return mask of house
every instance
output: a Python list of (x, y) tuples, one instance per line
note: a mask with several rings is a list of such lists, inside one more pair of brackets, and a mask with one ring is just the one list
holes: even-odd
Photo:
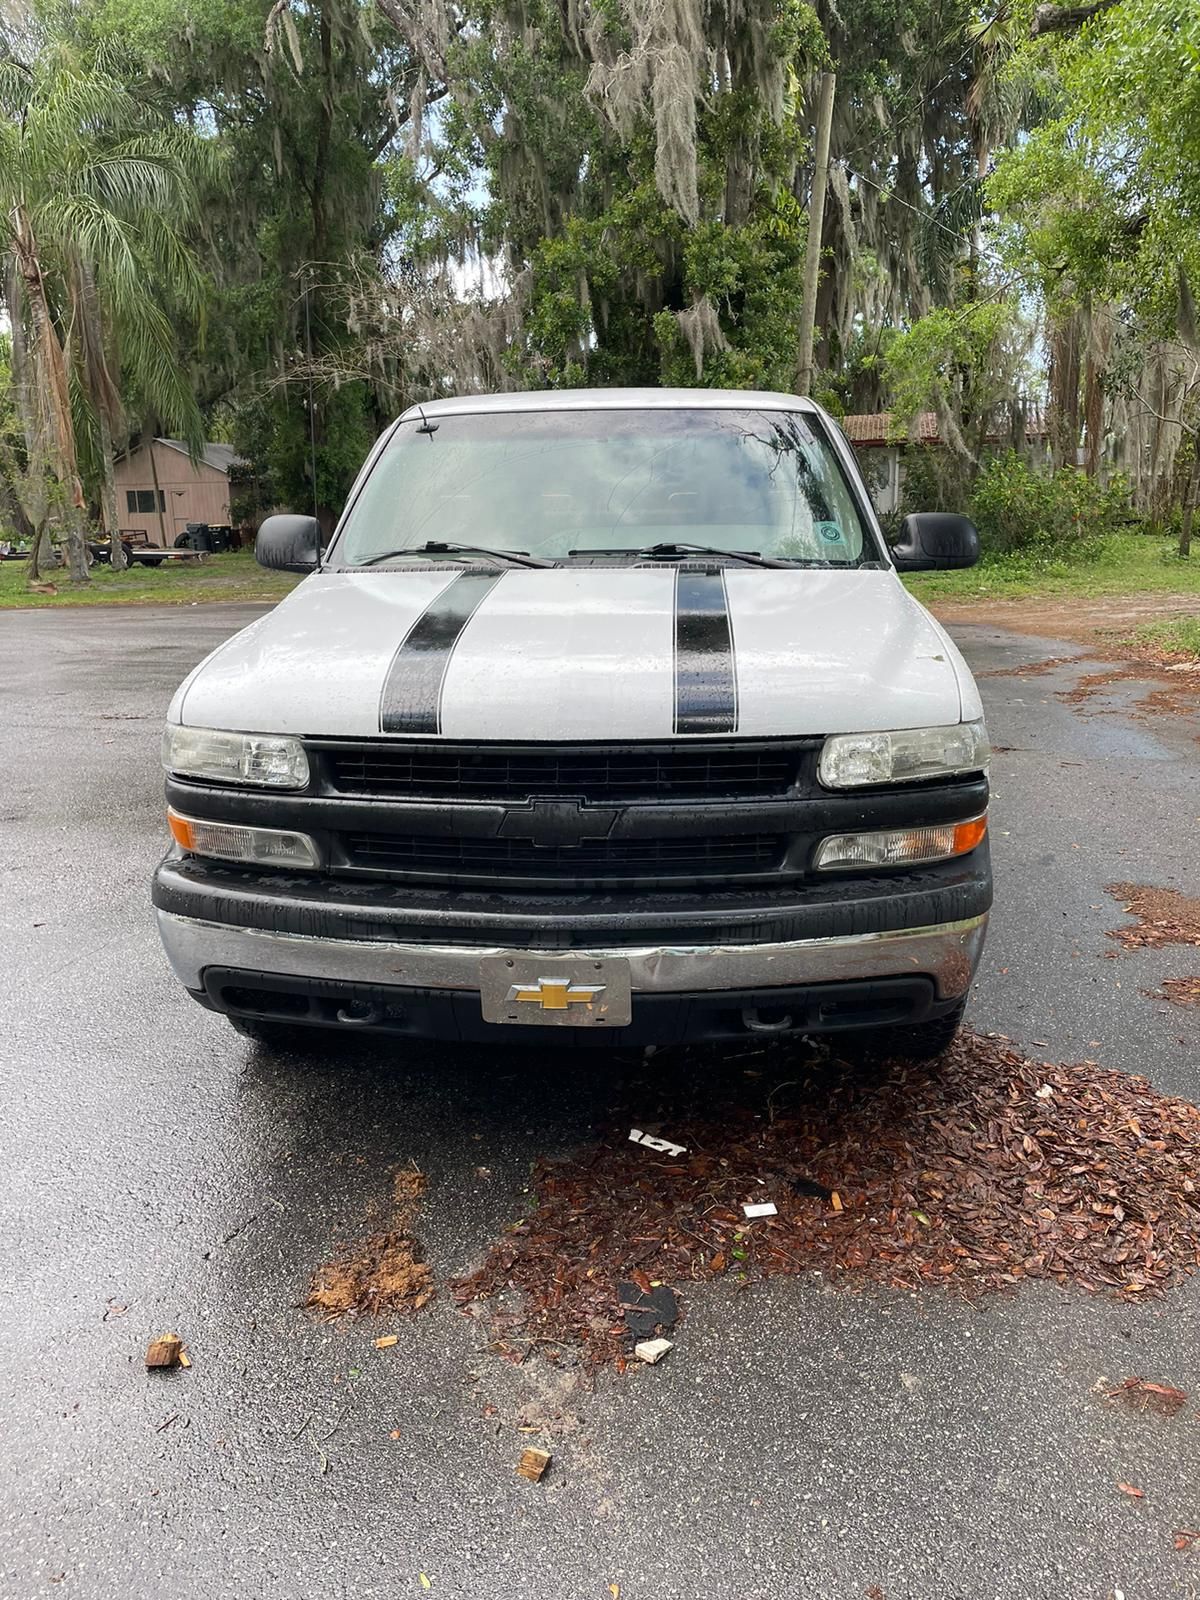
[[(914, 440), (908, 435), (898, 440), (892, 436), (893, 421), (891, 412), (843, 416), (840, 424), (857, 457), (877, 512), (884, 515), (896, 510), (900, 503), (903, 478), (903, 452)], [(918, 414), (915, 442), (923, 445), (939, 443), (938, 418), (932, 411)]]
[(183, 442), (165, 438), (145, 439), (115, 462), (115, 478), (121, 532), (143, 532), (151, 546), (171, 547), (190, 522), (224, 526), (230, 525), (230, 470), (239, 458), (231, 446), (213, 442), (204, 444), (200, 459), (194, 465)]
[[(893, 415), (889, 412), (843, 416), (839, 423), (854, 450), (877, 512), (882, 515), (895, 511), (900, 505), (905, 472), (904, 453), (914, 446), (936, 446), (942, 443), (937, 414), (931, 411), (917, 414), (915, 429), (899, 429), (899, 438), (895, 437)], [(1019, 440), (1023, 429), (1026, 449), (1045, 450), (1049, 430), (1039, 414), (1032, 411), (1023, 415), (1018, 412), (1013, 425)], [(986, 436), (985, 445), (1001, 449), (1013, 443), (1013, 428), (993, 429)]]

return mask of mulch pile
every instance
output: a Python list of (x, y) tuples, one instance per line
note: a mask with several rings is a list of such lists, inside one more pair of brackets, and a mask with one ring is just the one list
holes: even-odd
[(1107, 936), (1122, 944), (1126, 949), (1157, 948), (1172, 944), (1200, 946), (1200, 899), (1189, 897), (1176, 890), (1129, 883), (1115, 883), (1106, 886), (1106, 892), (1122, 902), (1126, 913), (1139, 919), (1134, 925), (1110, 930)]
[(411, 1231), (419, 1201), (426, 1195), (426, 1175), (413, 1167), (398, 1169), (393, 1178), (393, 1226), (344, 1248), (332, 1261), (320, 1267), (313, 1276), (304, 1304), (327, 1319), (349, 1316), (418, 1312), (435, 1294), (432, 1276), (421, 1246)]
[(431, 1271), (423, 1259), (418, 1242), (406, 1231), (390, 1231), (362, 1239), (315, 1273), (304, 1305), (330, 1319), (346, 1315), (392, 1314), (418, 1311), (432, 1298), (434, 1291)]
[[(518, 1362), (540, 1345), (555, 1359), (564, 1347), (594, 1365), (625, 1363), (629, 1340), (617, 1285), (624, 1280), (675, 1287), (720, 1277), (743, 1281), (819, 1270), (859, 1286), (870, 1282), (905, 1289), (939, 1284), (972, 1299), (1036, 1278), (1145, 1299), (1200, 1264), (1200, 1109), (1156, 1092), (1146, 1080), (1102, 1069), (1095, 1064), (1053, 1065), (1028, 1061), (1003, 1041), (968, 1035), (930, 1066), (885, 1065), (872, 1076), (833, 1060), (779, 1055), (782, 1082), (765, 1099), (736, 1082), (703, 1116), (653, 1130), (687, 1148), (675, 1159), (627, 1141), (626, 1129), (564, 1161), (542, 1162), (534, 1173), (535, 1208), (492, 1247), (479, 1269), (451, 1286), (461, 1307), (490, 1302), (494, 1349)], [(742, 1203), (770, 1200), (779, 1215), (747, 1222)]]

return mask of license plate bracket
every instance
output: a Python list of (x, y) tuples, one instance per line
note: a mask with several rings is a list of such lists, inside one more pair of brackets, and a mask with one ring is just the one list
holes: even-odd
[(488, 1023), (570, 1027), (622, 1027), (632, 1021), (631, 975), (628, 960), (621, 958), (534, 956), (514, 952), (510, 955), (485, 956), (480, 959), (480, 995), (483, 1019)]

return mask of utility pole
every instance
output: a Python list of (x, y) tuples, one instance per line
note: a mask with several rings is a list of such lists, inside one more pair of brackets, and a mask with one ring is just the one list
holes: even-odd
[(821, 74), (817, 109), (814, 169), (810, 195), (808, 232), (799, 333), (797, 393), (807, 396), (811, 390), (813, 374), (813, 346), (817, 290), (820, 273), (821, 240), (828, 179), (831, 130), (836, 78), (835, 73), (828, 72)]

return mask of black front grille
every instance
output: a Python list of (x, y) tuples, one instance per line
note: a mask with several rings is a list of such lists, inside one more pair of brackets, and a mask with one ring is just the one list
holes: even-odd
[(313, 744), (331, 789), (345, 795), (419, 799), (523, 801), (533, 796), (578, 796), (593, 801), (685, 800), (782, 797), (815, 783), (815, 761), (820, 739), (783, 741), (749, 740), (696, 744), (493, 746), (417, 743)]
[(577, 845), (542, 847), (524, 841), (504, 839), (441, 838), (356, 832), (344, 834), (341, 841), (350, 865), (382, 871), (460, 880), (535, 879), (559, 885), (595, 881), (729, 877), (774, 872), (781, 867), (786, 841), (782, 836), (751, 835), (587, 841)]

